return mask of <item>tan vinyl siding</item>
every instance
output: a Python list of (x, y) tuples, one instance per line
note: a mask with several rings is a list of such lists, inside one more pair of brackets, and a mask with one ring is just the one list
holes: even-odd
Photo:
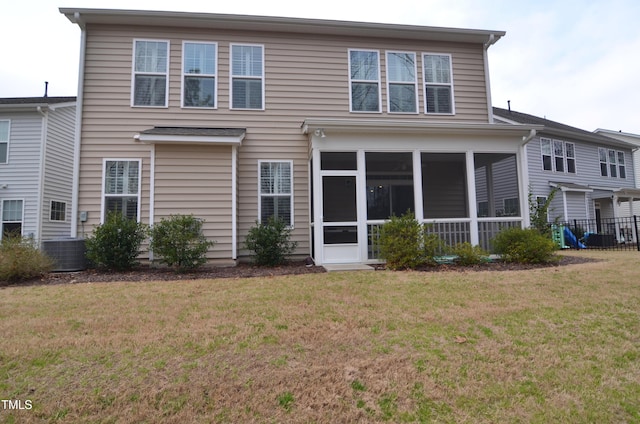
[[(482, 45), (354, 37), (347, 39), (331, 36), (189, 29), (89, 25), (87, 31), (81, 161), (79, 210), (89, 210), (92, 225), (99, 216), (102, 158), (107, 157), (143, 158), (142, 221), (148, 223), (149, 203), (149, 167), (150, 147), (134, 141), (133, 134), (155, 126), (194, 126), (247, 128), (246, 136), (238, 150), (238, 246), (240, 255), (248, 253), (241, 250), (245, 236), (258, 217), (258, 160), (292, 160), (294, 169), (294, 240), (299, 242), (298, 253), (305, 255), (309, 252), (308, 141), (300, 126), (306, 118), (356, 118), (377, 120), (383, 118), (440, 122), (488, 122)], [(133, 40), (140, 38), (170, 41), (169, 91), (168, 108), (131, 107), (131, 77)], [(217, 110), (180, 108), (181, 96), (182, 43), (186, 40), (218, 42)], [(264, 46), (265, 68), (265, 111), (229, 110), (229, 55), (230, 43), (260, 44)], [(382, 92), (382, 113), (366, 114), (349, 112), (348, 48), (376, 49), (381, 52)], [(387, 114), (385, 50), (414, 51), (418, 59), (418, 89), (420, 113), (415, 115)], [(423, 52), (452, 54), (456, 114), (452, 116), (428, 116), (424, 114), (424, 88), (421, 56)]]
[(155, 223), (174, 214), (192, 214), (196, 217), (204, 220), (203, 231), (207, 239), (217, 242), (207, 257), (214, 259), (230, 259), (231, 243), (231, 202), (232, 198), (231, 189), (232, 173), (231, 146), (157, 145), (155, 150), (156, 154), (155, 165)]

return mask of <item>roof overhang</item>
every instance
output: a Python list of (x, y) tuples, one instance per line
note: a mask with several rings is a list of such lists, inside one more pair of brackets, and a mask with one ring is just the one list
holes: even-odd
[(240, 146), (246, 134), (246, 129), (242, 128), (213, 128), (191, 127), (154, 127), (154, 128), (143, 131), (134, 135), (134, 140), (150, 144), (198, 144), (221, 145), (233, 145)]
[(430, 122), (413, 120), (355, 119), (325, 119), (309, 118), (302, 123), (302, 133), (311, 135), (318, 131), (334, 131), (344, 133), (352, 132), (357, 133), (369, 132), (386, 133), (458, 135), (462, 134), (471, 135), (528, 137), (532, 131), (541, 130), (543, 126), (533, 125), (495, 124), (483, 123), (437, 122)]
[(587, 186), (573, 183), (557, 182), (549, 182), (549, 186), (557, 188), (564, 192), (592, 192), (595, 190)]
[(64, 14), (70, 21), (84, 28), (88, 24), (131, 25), (138, 26), (142, 23), (146, 26), (170, 27), (211, 28), (227, 30), (244, 30), (343, 36), (348, 37), (377, 37), (391, 39), (403, 39), (460, 42), (465, 43), (480, 43), (488, 47), (505, 35), (504, 31), (453, 28), (374, 23), (280, 17), (180, 12), (160, 11), (60, 8), (60, 13)]

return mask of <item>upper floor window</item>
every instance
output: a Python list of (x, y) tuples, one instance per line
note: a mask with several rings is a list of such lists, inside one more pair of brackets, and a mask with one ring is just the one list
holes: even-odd
[(147, 40), (134, 40), (133, 94), (133, 106), (141, 106), (164, 107), (168, 105), (167, 99), (168, 85), (169, 41)]
[(139, 159), (130, 160), (112, 159), (104, 160), (103, 201), (103, 222), (109, 212), (117, 212), (121, 213), (130, 219), (139, 220), (140, 190), (140, 181), (141, 175), (140, 171), (141, 163)]
[(50, 206), (50, 221), (66, 221), (66, 203), (58, 201), (51, 201)]
[(183, 94), (182, 103), (184, 107), (195, 107), (216, 108), (217, 66), (217, 43), (189, 42), (183, 42)]
[(541, 149), (543, 169), (549, 171), (573, 173), (576, 173), (575, 144), (573, 143), (541, 138)]
[(387, 52), (386, 57), (387, 75), (388, 111), (391, 113), (417, 113), (417, 100), (416, 57), (415, 53), (393, 52)]
[(292, 189), (293, 185), (292, 161), (259, 161), (259, 214), (261, 222), (265, 222), (271, 217), (282, 220), (289, 226), (293, 226), (293, 194)]
[(425, 93), (425, 112), (428, 114), (454, 114), (452, 69), (451, 56), (444, 54), (423, 54)]
[(231, 109), (264, 109), (264, 48), (260, 45), (247, 45), (231, 44)]
[(0, 120), (0, 163), (8, 163), (8, 150), (9, 140), (10, 120)]
[(626, 171), (625, 156), (624, 152), (611, 149), (598, 148), (601, 176), (606, 177), (608, 176), (614, 178), (626, 178)]
[(379, 51), (363, 50), (349, 50), (350, 90), (350, 110), (353, 112), (381, 112), (381, 95), (380, 84), (379, 55)]

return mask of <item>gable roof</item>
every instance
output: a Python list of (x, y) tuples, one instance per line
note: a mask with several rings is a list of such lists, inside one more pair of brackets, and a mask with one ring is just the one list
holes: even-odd
[(561, 137), (565, 137), (579, 140), (616, 146), (630, 148), (637, 147), (630, 143), (574, 127), (544, 118), (516, 111), (493, 107), (494, 118), (506, 122), (533, 125), (541, 125), (545, 128), (539, 131), (540, 134)]
[(281, 17), (181, 12), (102, 9), (60, 8), (60, 13), (64, 14), (69, 20), (84, 29), (87, 24), (113, 24), (122, 25), (203, 28), (213, 28), (234, 30), (269, 31), (291, 33), (334, 35), (349, 37), (378, 37), (385, 38), (480, 43), (488, 47), (505, 35), (505, 31), (467, 29), (391, 24)]

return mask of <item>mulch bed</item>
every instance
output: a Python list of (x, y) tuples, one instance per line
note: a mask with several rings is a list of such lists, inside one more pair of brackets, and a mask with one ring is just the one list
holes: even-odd
[[(293, 261), (277, 267), (261, 267), (246, 263), (242, 263), (232, 267), (204, 267), (196, 271), (187, 273), (178, 273), (166, 268), (151, 267), (147, 265), (142, 265), (132, 270), (124, 272), (107, 271), (92, 269), (74, 272), (52, 272), (39, 278), (12, 284), (29, 285), (67, 284), (101, 282), (116, 282), (120, 281), (133, 282), (186, 280), (224, 278), (273, 277), (273, 276), (323, 273), (327, 271), (321, 266), (306, 266), (303, 261)], [(502, 271), (523, 270), (576, 264), (595, 261), (593, 259), (571, 256), (560, 256), (560, 261), (556, 264), (535, 265), (531, 264), (516, 264), (497, 261), (478, 265), (468, 266), (445, 264), (422, 267), (416, 270), (422, 272), (457, 271), (463, 272), (470, 271)], [(373, 265), (374, 270), (385, 270), (385, 265)]]

